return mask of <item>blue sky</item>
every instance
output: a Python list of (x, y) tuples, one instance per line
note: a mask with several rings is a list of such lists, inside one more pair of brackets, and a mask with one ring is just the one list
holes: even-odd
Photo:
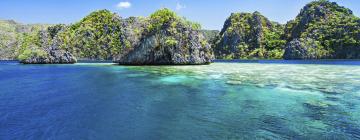
[[(190, 20), (198, 22), (202, 24), (203, 28), (208, 29), (221, 29), (226, 18), (233, 12), (251, 12), (258, 11), (273, 21), (284, 23), (294, 18), (299, 12), (304, 5), (313, 0), (0, 0), (0, 19), (12, 19), (22, 23), (48, 23), (52, 24), (59, 23), (67, 23), (65, 24), (76, 22), (94, 10), (107, 9), (117, 13), (123, 17), (136, 16), (147, 16), (158, 9), (166, 7), (175, 11), (180, 15), (185, 17)], [(355, 15), (360, 16), (360, 0), (330, 0), (351, 9)]]

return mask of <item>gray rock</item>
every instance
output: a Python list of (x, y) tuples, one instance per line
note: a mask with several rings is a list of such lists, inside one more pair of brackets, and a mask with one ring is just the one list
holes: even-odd
[(287, 43), (285, 47), (284, 58), (284, 59), (288, 60), (295, 59), (317, 59), (317, 52), (315, 51), (317, 48), (317, 46), (313, 39), (308, 38), (305, 40), (295, 39)]
[[(210, 45), (206, 42), (204, 37), (200, 32), (187, 27), (177, 27), (176, 31), (180, 34), (174, 34), (168, 30), (168, 28), (161, 29), (161, 30), (154, 33), (144, 34), (139, 43), (130, 50), (121, 54), (116, 58), (115, 62), (120, 64), (127, 65), (175, 65), (198, 64), (208, 64), (212, 62), (213, 57)], [(169, 38), (177, 43), (169, 44)]]

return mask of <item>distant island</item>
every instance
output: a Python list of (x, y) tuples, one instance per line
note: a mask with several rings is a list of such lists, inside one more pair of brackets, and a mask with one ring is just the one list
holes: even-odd
[(360, 59), (360, 18), (355, 16), (350, 9), (340, 6), (336, 3), (325, 0), (317, 0), (309, 3), (302, 9), (295, 19), (288, 22), (284, 25), (271, 21), (259, 12), (249, 13), (232, 13), (226, 21), (221, 31), (201, 29), (201, 25), (187, 20), (177, 15), (172, 11), (165, 8), (159, 10), (147, 17), (131, 17), (124, 19), (108, 10), (95, 11), (78, 22), (70, 25), (61, 24), (57, 25), (23, 25), (11, 20), (0, 20), (0, 60), (18, 60), (22, 63), (29, 64), (61, 64), (76, 63), (78, 59), (99, 60), (112, 60), (118, 64), (133, 65), (169, 65), (204, 64), (209, 64), (215, 59)]

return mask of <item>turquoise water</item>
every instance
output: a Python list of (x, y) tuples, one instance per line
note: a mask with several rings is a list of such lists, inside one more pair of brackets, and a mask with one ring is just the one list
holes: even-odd
[(220, 62), (204, 66), (119, 66), (105, 63), (99, 64), (80, 63), (72, 65), (21, 65), (16, 62), (0, 62), (0, 139), (132, 139), (250, 139), (360, 139), (360, 65), (338, 65), (267, 63), (230, 63)]

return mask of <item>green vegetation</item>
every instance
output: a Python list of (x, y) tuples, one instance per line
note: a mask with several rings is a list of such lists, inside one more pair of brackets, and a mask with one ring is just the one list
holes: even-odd
[[(360, 59), (360, 18), (353, 15), (352, 11), (327, 0), (317, 0), (306, 5), (295, 19), (290, 21), (285, 25), (270, 21), (258, 12), (250, 13), (234, 13), (227, 19), (221, 32), (202, 30), (200, 24), (189, 21), (183, 17), (179, 17), (176, 13), (166, 8), (158, 10), (148, 17), (132, 17), (125, 19), (121, 19), (118, 15), (107, 10), (101, 10), (93, 12), (75, 24), (69, 25), (23, 25), (10, 20), (0, 20), (0, 59), (24, 59), (35, 56), (36, 57), (43, 56), (45, 48), (54, 44), (58, 45), (61, 49), (69, 52), (78, 58), (107, 60), (112, 59), (120, 55), (124, 52), (130, 51), (148, 37), (155, 36), (159, 47), (165, 46), (170, 47), (181, 45), (180, 47), (186, 48), (190, 46), (189, 38), (193, 39), (196, 38), (201, 46), (206, 46), (211, 42), (216, 58), (221, 59), (280, 59), (286, 57), (286, 59)], [(191, 36), (201, 31), (205, 37), (199, 36)]]
[(0, 20), (0, 58), (3, 59), (9, 59), (14, 58), (15, 48), (16, 47), (15, 43), (18, 42), (14, 39), (17, 38), (18, 34), (16, 30), (18, 24), (13, 21), (6, 21)]
[(216, 57), (222, 59), (252, 59), (256, 58), (265, 59), (279, 59), (284, 57), (287, 59), (349, 59), (360, 58), (360, 19), (353, 15), (352, 11), (338, 5), (334, 2), (330, 2), (326, 0), (320, 0), (311, 2), (305, 6), (295, 20), (290, 21), (284, 26), (268, 20), (258, 12), (250, 13), (235, 13), (230, 16), (225, 23), (224, 27), (217, 39), (213, 48), (215, 52)]
[(61, 48), (65, 49), (70, 50), (74, 55), (81, 58), (98, 59), (104, 60), (105, 59), (111, 59), (115, 55), (119, 53), (122, 45), (126, 45), (120, 42), (121, 30), (120, 17), (113, 13), (107, 10), (100, 10), (92, 13), (84, 18), (79, 22), (69, 26), (67, 30), (59, 35), (64, 43)]
[(24, 60), (35, 57), (45, 57), (46, 55), (46, 53), (41, 47), (40, 35), (38, 34), (41, 32), (31, 32), (33, 33), (28, 33), (24, 34), (22, 40), (20, 40), (20, 44), (21, 44), (18, 50), (17, 50), (19, 55), (18, 58), (18, 60)]
[[(193, 22), (189, 21), (185, 18), (180, 17), (174, 12), (166, 8), (157, 11), (152, 14), (148, 18), (144, 20), (146, 23), (146, 29), (143, 35), (144, 38), (154, 35), (158, 35), (157, 40), (159, 43), (158, 48), (165, 47), (175, 47), (180, 44), (182, 44), (183, 45), (179, 47), (188, 48), (189, 46), (189, 35), (192, 34), (190, 31), (200, 31), (201, 27), (200, 24)], [(208, 45), (207, 40), (206, 42), (205, 38), (200, 37), (200, 45), (204, 46)], [(185, 32), (185, 30), (187, 31), (189, 32)]]
[(46, 58), (47, 54), (43, 49), (36, 47), (30, 46), (26, 49), (19, 55), (18, 60), (22, 61), (25, 60), (29, 59), (30, 58)]
[(35, 34), (40, 30), (45, 28), (49, 26), (47, 25), (42, 25), (38, 24), (26, 25), (19, 24), (12, 20), (0, 20), (0, 59), (16, 59), (24, 48), (25, 45), (23, 45), (25, 38), (32, 34), (33, 35)]
[(148, 29), (149, 32), (156, 30), (160, 30), (163, 26), (169, 26), (173, 27), (177, 26), (177, 22), (180, 18), (175, 13), (170, 10), (166, 8), (164, 9), (159, 10), (154, 13), (150, 15), (150, 24), (147, 29)]
[[(134, 64), (138, 65), (151, 64), (161, 64), (159, 65), (168, 64), (207, 64), (211, 61), (213, 57), (210, 45), (207, 42), (201, 33), (199, 24), (192, 22), (180, 17), (174, 12), (165, 8), (157, 11), (152, 14), (147, 18), (142, 21), (146, 22), (142, 24), (138, 24), (139, 19), (135, 20), (134, 24), (127, 25), (131, 29), (135, 29), (132, 27), (140, 27), (140, 31), (143, 31), (138, 41), (137, 30), (133, 30), (127, 34), (130, 41), (133, 44), (132, 49), (128, 49), (122, 52), (122, 54), (114, 60), (120, 64)], [(128, 31), (127, 27), (125, 30)], [(130, 22), (125, 22), (126, 24)], [(135, 33), (136, 35), (132, 37)]]
[(270, 22), (267, 18), (263, 16), (258, 12), (252, 13), (234, 13), (229, 17), (225, 23), (224, 27), (220, 33), (220, 35), (215, 43), (214, 49), (216, 57), (220, 59), (251, 59), (258, 58), (263, 59), (265, 58), (278, 59), (282, 58), (283, 51), (283, 47), (285, 44), (285, 40), (282, 39), (281, 36), (283, 32), (283, 26), (279, 24), (274, 22)]
[(198, 23), (193, 22), (189, 21), (185, 18), (183, 18), (179, 17), (176, 13), (166, 8), (165, 8), (157, 11), (150, 15), (149, 19), (148, 19), (150, 24), (148, 25), (147, 30), (149, 32), (158, 31), (163, 28), (171, 27), (172, 29), (175, 28), (181, 24), (196, 30), (200, 30), (201, 29), (201, 25)]
[(175, 38), (171, 37), (168, 37), (165, 42), (166, 46), (174, 46), (178, 44), (178, 42)]
[(295, 39), (301, 40), (303, 43), (302, 48), (308, 48), (307, 54), (302, 54), (306, 57), (316, 59), (326, 58), (337, 59), (360, 58), (360, 19), (352, 14), (351, 10), (340, 6), (333, 2), (330, 2), (326, 0), (320, 0), (309, 3), (305, 6), (295, 20), (288, 22), (286, 26), (284, 35), (289, 42)]

